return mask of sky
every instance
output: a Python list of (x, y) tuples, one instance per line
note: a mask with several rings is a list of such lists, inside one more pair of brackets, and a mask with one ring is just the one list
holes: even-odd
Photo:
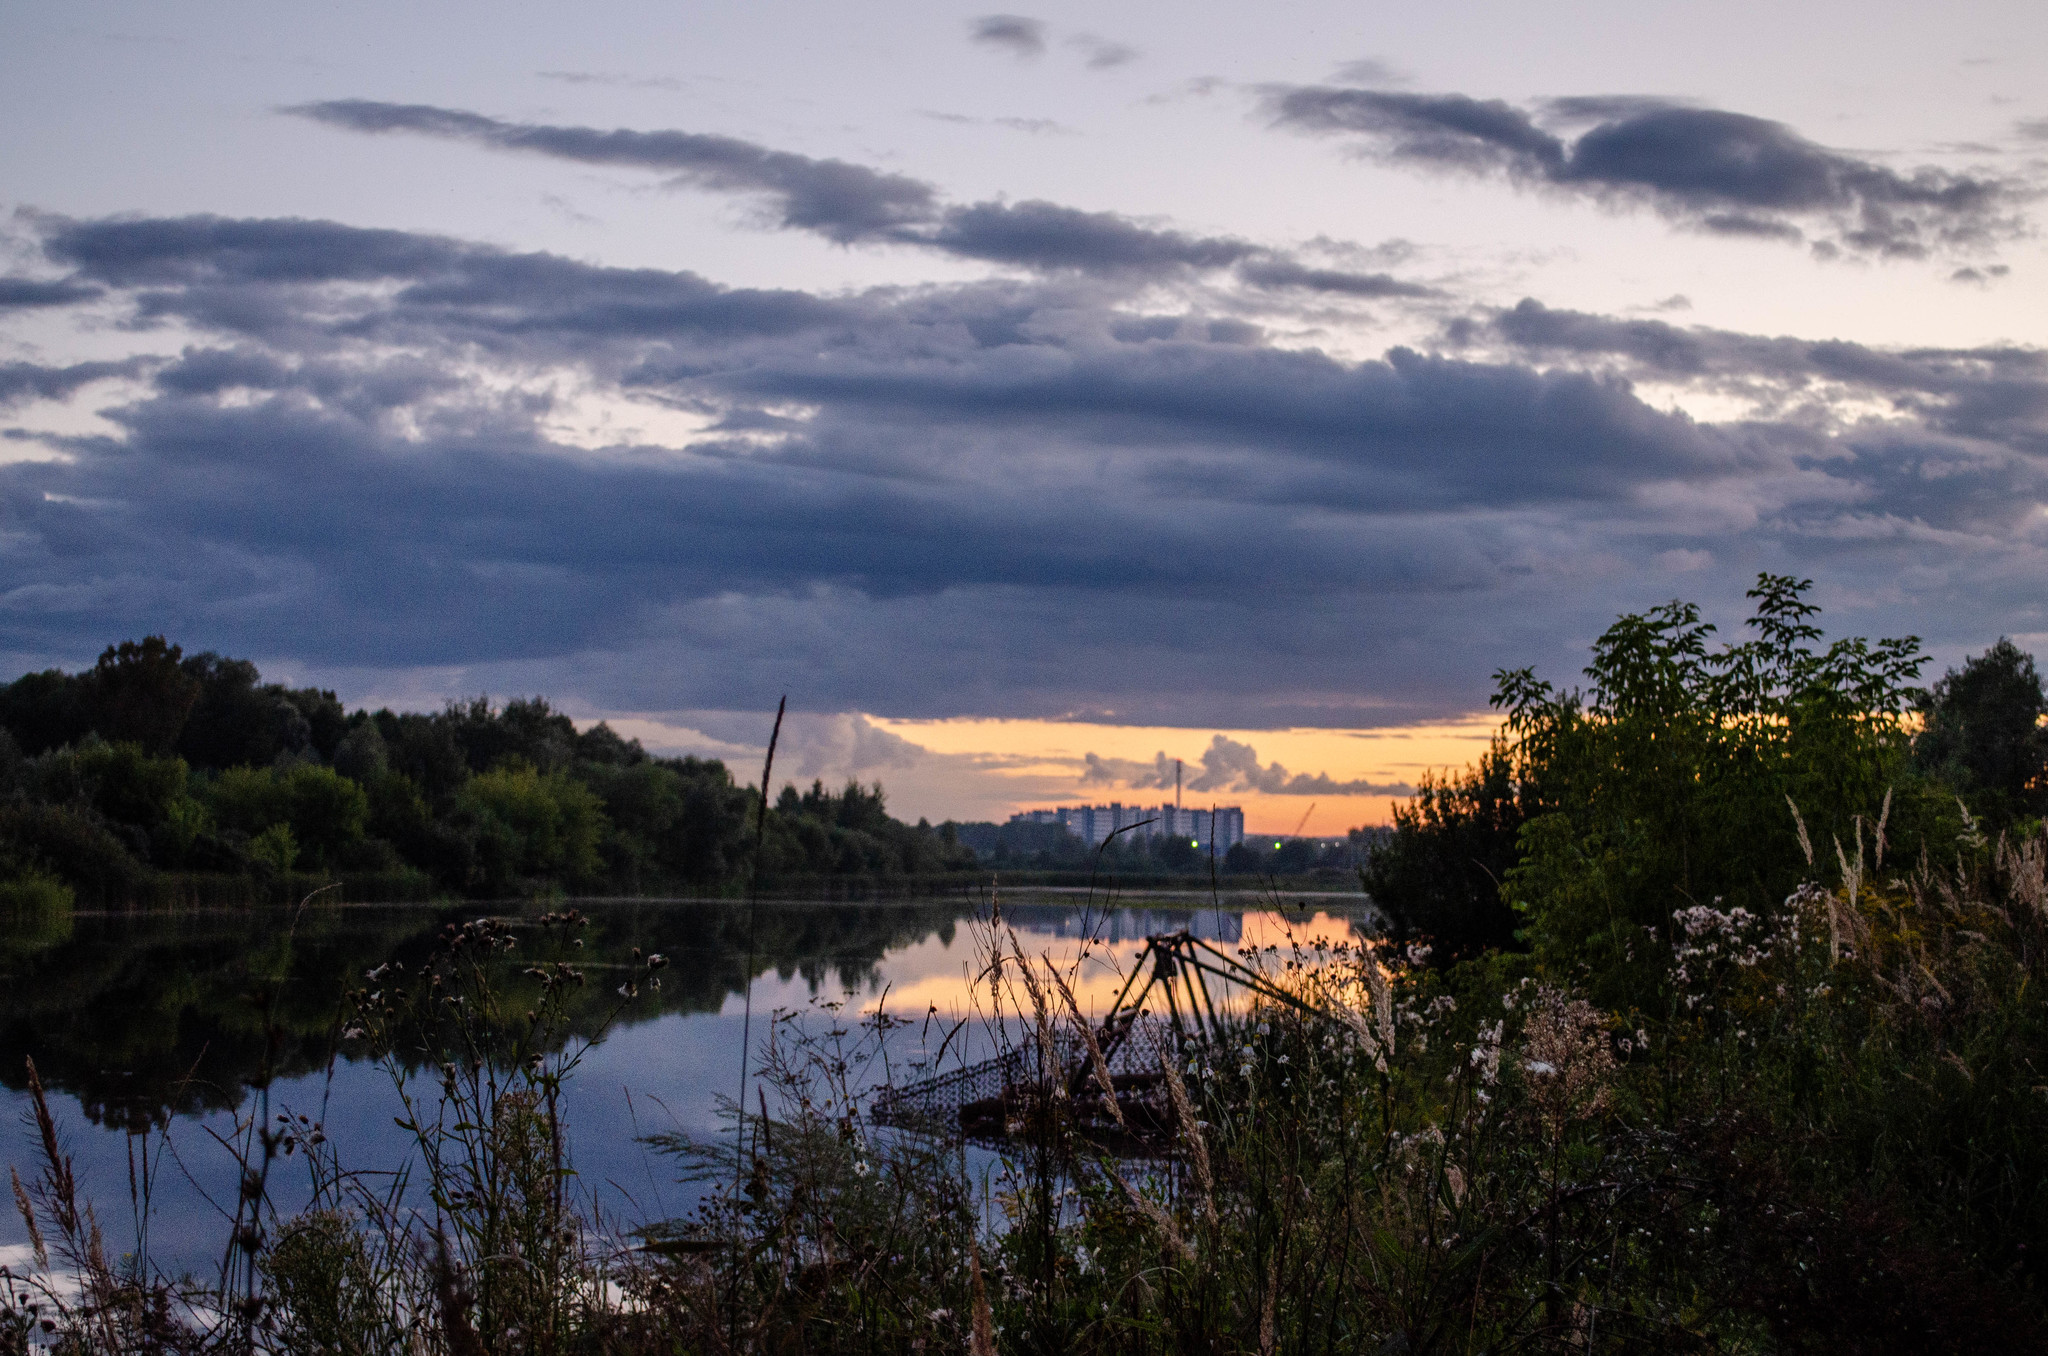
[(25, 4), (0, 2), (0, 672), (87, 665), (106, 644), (152, 632), (366, 704), (429, 710), (458, 695), (543, 695), (584, 723), (604, 718), (659, 751), (721, 755), (752, 782), (778, 697), (791, 701), (777, 778), (882, 780), (899, 815), (976, 820), (1058, 803), (1160, 800), (1179, 758), (1190, 803), (1243, 804), (1254, 831), (1328, 833), (1383, 820), (1427, 771), (1466, 765), (1487, 742), (1495, 671), (1525, 666), (1568, 684), (1612, 618), (1683, 597), (1736, 639), (1759, 571), (1809, 577), (1831, 634), (1918, 635), (1941, 671), (2006, 634), (2039, 649), (2048, 569), (2047, 9), (2019, 3), (1040, 5), (1010, 13), (944, 4)]

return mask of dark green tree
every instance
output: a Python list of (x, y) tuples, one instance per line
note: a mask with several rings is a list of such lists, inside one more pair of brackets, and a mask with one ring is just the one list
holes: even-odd
[(1961, 670), (1950, 669), (1920, 704), (1926, 723), (1914, 742), (1914, 764), (1962, 793), (1980, 816), (1999, 828), (2022, 816), (2039, 816), (2048, 805), (2048, 736), (2039, 723), (2048, 703), (2034, 658), (2003, 637), (1990, 650), (1967, 660)]
[(32, 757), (79, 741), (92, 727), (88, 685), (82, 676), (76, 677), (55, 669), (26, 674), (0, 689), (0, 723), (9, 731), (22, 754)]
[(152, 754), (170, 752), (200, 694), (200, 685), (181, 667), (182, 649), (159, 636), (149, 636), (140, 642), (125, 641), (104, 651), (88, 677), (92, 728), (111, 742), (133, 742)]
[(282, 756), (312, 756), (330, 762), (349, 727), (344, 709), (333, 691), (263, 683), (255, 664), (206, 652), (183, 660), (183, 671), (198, 684), (199, 695), (177, 744), (177, 751), (195, 767), (215, 769), (268, 765)]
[(1519, 919), (1501, 896), (1502, 881), (1519, 858), (1518, 835), (1527, 813), (1509, 745), (1498, 740), (1475, 767), (1457, 774), (1425, 775), (1413, 801), (1396, 808), (1394, 833), (1370, 853), (1361, 880), (1397, 940), (1427, 942), (1438, 965), (1469, 958), (1484, 950), (1514, 946)]

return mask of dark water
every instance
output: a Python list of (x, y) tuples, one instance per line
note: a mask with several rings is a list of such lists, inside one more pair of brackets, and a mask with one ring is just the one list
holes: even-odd
[[(130, 1190), (132, 1153), (146, 1153), (154, 1166), (148, 1252), (157, 1266), (209, 1275), (224, 1246), (238, 1168), (217, 1139), (267, 1095), (271, 1112), (304, 1113), (320, 1121), (349, 1167), (396, 1168), (411, 1148), (387, 1072), (336, 1052), (343, 990), (386, 961), (420, 962), (445, 924), (477, 916), (479, 909), (399, 905), (11, 920), (0, 938), (0, 1095), (15, 1115), (0, 1125), (0, 1156), (28, 1176), (37, 1165), (27, 1121), (26, 1059), (36, 1062), (85, 1193), (117, 1252), (137, 1246)], [(574, 1074), (567, 1102), (572, 1151), (585, 1194), (616, 1218), (640, 1222), (682, 1214), (697, 1198), (673, 1160), (645, 1148), (639, 1137), (658, 1131), (707, 1138), (720, 1131), (719, 1102), (737, 1090), (748, 995), (757, 1049), (777, 1010), (814, 1012), (819, 1001), (931, 1020), (894, 1037), (902, 1061), (930, 1054), (937, 1032), (970, 1011), (969, 981), (987, 937), (985, 905), (949, 900), (878, 903), (591, 902), (578, 905), (591, 918), (575, 957), (593, 981), (576, 995), (570, 1048), (597, 1036)], [(1007, 902), (1003, 916), (1027, 954), (1070, 960), (1094, 937), (1075, 981), (1083, 1007), (1106, 1009), (1145, 935), (1185, 927), (1225, 943), (1349, 930), (1339, 899), (1276, 915), (1250, 900), (1160, 901), (1105, 910), (1052, 897)], [(633, 948), (671, 957), (660, 988), (619, 1000), (611, 978), (634, 973)], [(291, 1210), (306, 1194), (298, 1162), (284, 1159), (272, 1182), (279, 1208)], [(26, 1229), (10, 1210), (0, 1214), (0, 1262), (24, 1252)], [(974, 1054), (972, 1041), (955, 1043), (953, 1057)]]

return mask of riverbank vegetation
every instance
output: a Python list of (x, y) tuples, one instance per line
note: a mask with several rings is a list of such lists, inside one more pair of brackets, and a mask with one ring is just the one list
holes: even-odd
[[(76, 1295), (17, 1284), (10, 1320), (21, 1341), (46, 1322), (80, 1349), (513, 1352), (1959, 1352), (2048, 1350), (2048, 840), (2042, 833), (2042, 692), (2030, 658), (2002, 643), (1921, 693), (1915, 641), (1824, 640), (1802, 582), (1763, 577), (1749, 634), (1726, 646), (1683, 604), (1621, 619), (1596, 645), (1585, 689), (1560, 691), (1519, 670), (1498, 676), (1507, 730), (1485, 764), (1424, 788), (1370, 867), (1393, 935), (1346, 945), (1302, 934), (1243, 956), (1301, 1002), (1254, 1005), (1216, 1043), (1162, 1046), (1161, 1141), (1144, 1157), (1117, 1156), (1078, 1132), (1073, 1106), (1110, 1072), (1089, 1060), (1017, 1100), (1009, 1138), (982, 1170), (951, 1141), (882, 1129), (865, 1118), (862, 1081), (937, 1040), (886, 1014), (839, 1009), (777, 1021), (726, 1137), (656, 1144), (708, 1190), (704, 1207), (682, 1220), (615, 1220), (591, 1210), (556, 1111), (579, 1048), (564, 1036), (563, 1005), (588, 988), (569, 915), (518, 933), (489, 921), (444, 930), (429, 953), (357, 986), (337, 1026), (344, 1051), (386, 1063), (415, 1099), (408, 1119), (430, 1204), (404, 1213), (336, 1160), (317, 1127), (262, 1104), (244, 1118), (249, 1190), (222, 1278), (196, 1292), (109, 1257), (78, 1205), (57, 1143), (18, 1193), (49, 1254), (74, 1259)], [(982, 934), (981, 1019), (1027, 1054), (1088, 1046), (1068, 973), (1028, 956), (993, 914)], [(263, 1214), (265, 1172), (309, 1152), (325, 1194), (291, 1219)], [(624, 1002), (663, 979), (651, 952), (603, 985)]]
[[(95, 904), (284, 902), (335, 879), (353, 899), (500, 898), (550, 894), (637, 895), (734, 891), (754, 861), (749, 830), (759, 798), (716, 759), (654, 757), (602, 724), (582, 731), (543, 699), (457, 702), (436, 713), (346, 712), (333, 692), (264, 682), (253, 664), (208, 653), (189, 657), (159, 636), (109, 647), (90, 671), (29, 673), (0, 689), (0, 903), (49, 906), (67, 898)], [(905, 824), (888, 815), (880, 786), (784, 788), (770, 817), (758, 864), (765, 880), (890, 879), (971, 868), (975, 859), (945, 828)]]

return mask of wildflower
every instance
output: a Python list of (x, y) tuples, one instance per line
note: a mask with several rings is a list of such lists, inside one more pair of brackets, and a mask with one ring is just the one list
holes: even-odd
[(1560, 1134), (1566, 1122), (1595, 1114), (1607, 1105), (1611, 1095), (1607, 1080), (1615, 1065), (1605, 1030), (1606, 1020), (1592, 1005), (1561, 990), (1546, 986), (1538, 989), (1532, 1002), (1523, 1055), (1525, 1069), (1545, 1079), (1537, 1095), (1553, 1134)]

